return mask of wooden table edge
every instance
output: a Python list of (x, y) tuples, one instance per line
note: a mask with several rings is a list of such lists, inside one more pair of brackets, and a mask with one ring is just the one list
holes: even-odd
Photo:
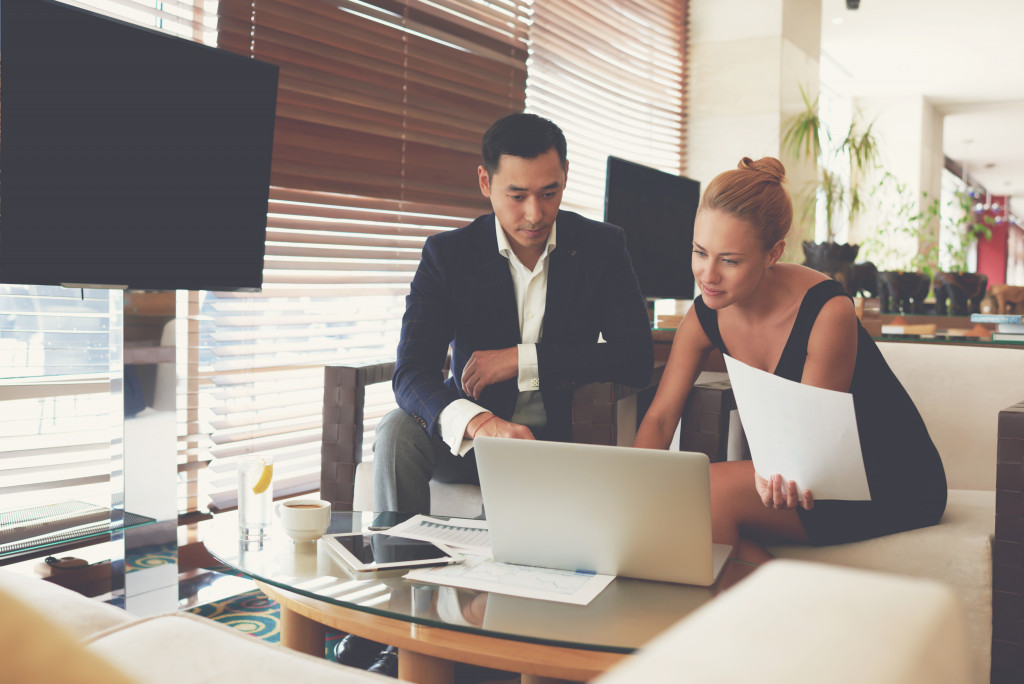
[(546, 677), (583, 681), (595, 678), (625, 658), (628, 654), (556, 646), (475, 634), (439, 627), (422, 625), (340, 606), (257, 581), (259, 589), (281, 606), (283, 624), (286, 610), (328, 627), (432, 657), (496, 669)]

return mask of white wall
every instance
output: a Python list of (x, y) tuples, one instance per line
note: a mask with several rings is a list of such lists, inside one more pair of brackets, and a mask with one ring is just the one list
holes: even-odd
[[(812, 99), (817, 95), (820, 36), (820, 0), (692, 0), (689, 4), (689, 63), (687, 164), (685, 174), (700, 181), (703, 188), (717, 173), (734, 168), (742, 157), (777, 156), (787, 167), (792, 192), (814, 178), (812, 165), (797, 166), (780, 153), (781, 132), (787, 119), (803, 107), (800, 91), (801, 84)], [(790, 240), (789, 259), (803, 260), (798, 245), (804, 231), (795, 228)]]

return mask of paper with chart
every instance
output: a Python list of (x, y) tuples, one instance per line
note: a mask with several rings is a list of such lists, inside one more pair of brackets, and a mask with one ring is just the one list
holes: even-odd
[(458, 551), (487, 557), (492, 557), (487, 521), (482, 520), (458, 518), (443, 519), (419, 514), (406, 521), (390, 528), (388, 534), (426, 541), (437, 542)]
[(461, 564), (413, 570), (404, 575), (405, 579), (536, 599), (581, 605), (587, 605), (613, 581), (615, 576), (533, 567), (503, 563), (481, 556), (467, 556)]
[(747, 438), (755, 470), (764, 477), (777, 473), (797, 483), (801, 490), (810, 489), (815, 500), (871, 500), (860, 444), (852, 395), (802, 384), (751, 367), (725, 355), (725, 360), (744, 433)]

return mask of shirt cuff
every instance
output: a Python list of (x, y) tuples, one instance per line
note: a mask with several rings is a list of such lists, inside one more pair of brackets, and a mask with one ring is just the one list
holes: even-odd
[(465, 438), (466, 427), (473, 417), (488, 411), (467, 399), (460, 399), (454, 401), (441, 411), (439, 418), (441, 437), (444, 442), (451, 447), (451, 453), (462, 457), (473, 448), (473, 440)]
[(518, 391), (535, 391), (540, 389), (539, 370), (536, 344), (518, 344)]

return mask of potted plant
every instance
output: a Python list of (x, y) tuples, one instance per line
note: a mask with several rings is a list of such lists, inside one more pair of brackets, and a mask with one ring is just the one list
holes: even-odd
[(809, 186), (795, 193), (800, 220), (813, 219), (818, 204), (823, 208), (826, 242), (820, 243), (805, 241), (803, 247), (807, 265), (832, 275), (843, 272), (845, 276), (852, 277), (852, 265), (858, 255), (859, 245), (839, 244), (835, 242), (837, 223), (841, 215), (850, 221), (865, 207), (861, 189), (862, 181), (878, 164), (879, 146), (872, 130), (873, 123), (863, 127), (856, 118), (841, 137), (834, 135), (818, 115), (819, 99), (810, 100), (805, 90), (801, 87), (804, 109), (788, 121), (782, 137), (782, 149), (795, 160), (813, 160), (816, 167), (816, 180)]
[[(876, 231), (861, 243), (861, 253), (878, 266), (880, 287), (887, 296), (879, 298), (882, 313), (888, 311), (887, 302), (891, 298), (894, 308), (909, 307), (916, 312), (923, 310), (923, 300), (932, 287), (922, 290), (923, 284), (934, 283), (937, 314), (946, 314), (946, 300), (950, 300), (954, 314), (963, 315), (976, 308), (985, 292), (987, 281), (983, 276), (967, 273), (970, 248), (982, 237), (991, 237), (991, 227), (984, 221), (976, 221), (971, 210), (971, 197), (965, 192), (959, 192), (944, 207), (938, 198), (929, 198), (928, 193), (922, 193), (920, 201), (892, 174), (887, 171), (871, 192), (879, 215)], [(938, 238), (941, 221), (944, 234), (953, 238), (942, 244)], [(913, 282), (913, 295), (908, 290), (908, 282)]]

